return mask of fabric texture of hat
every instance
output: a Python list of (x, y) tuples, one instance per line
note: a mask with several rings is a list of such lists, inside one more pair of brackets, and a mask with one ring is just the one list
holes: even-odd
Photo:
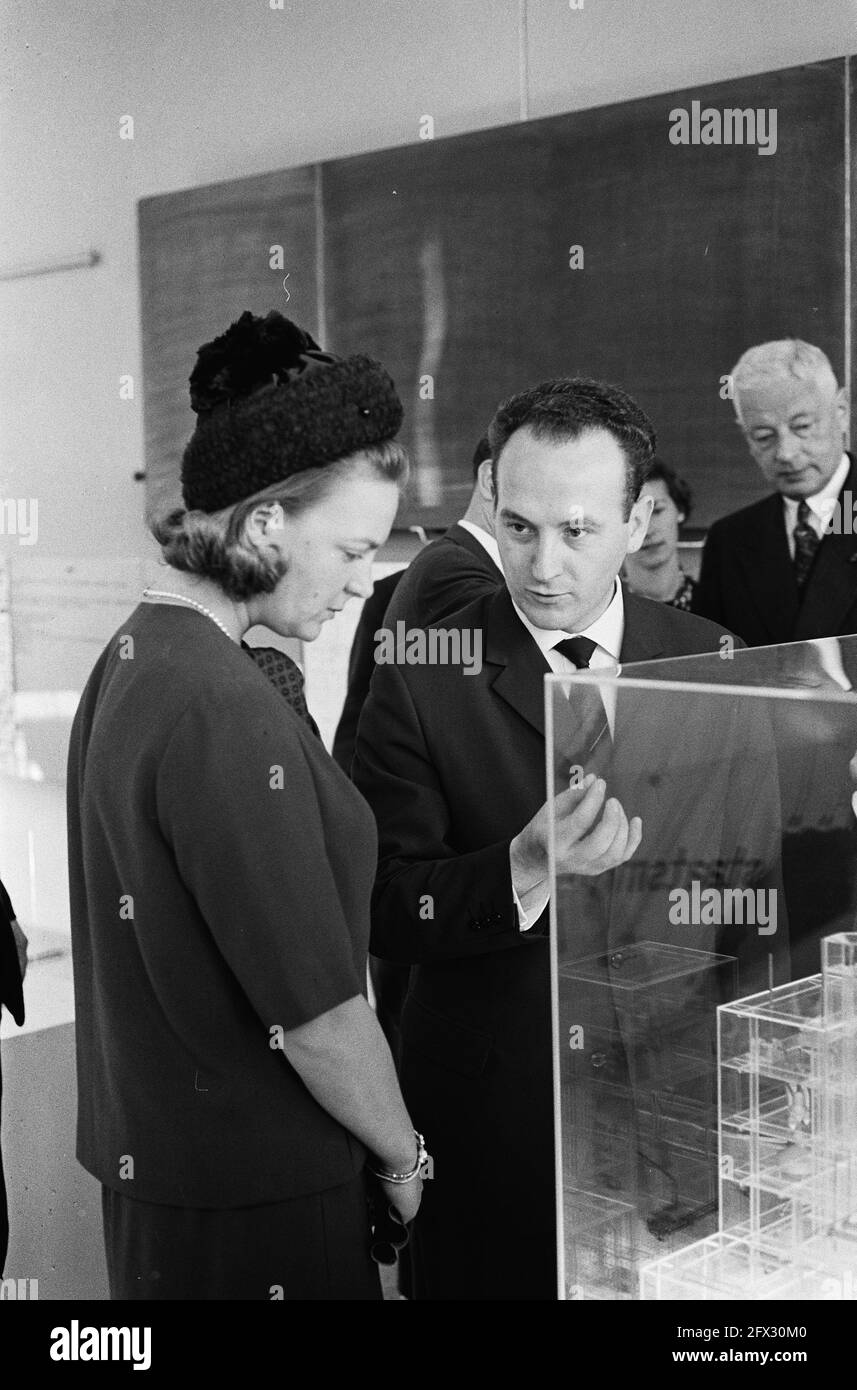
[(262, 318), (246, 312), (222, 335), (201, 348), (190, 381), (191, 403), (199, 421), (183, 454), (181, 476), (184, 501), (189, 510), (219, 511), (289, 476), (311, 468), (322, 467), (355, 451), (393, 439), (402, 424), (403, 410), (392, 379), (380, 363), (364, 355), (340, 358), (321, 350), (309, 334), (274, 310)]

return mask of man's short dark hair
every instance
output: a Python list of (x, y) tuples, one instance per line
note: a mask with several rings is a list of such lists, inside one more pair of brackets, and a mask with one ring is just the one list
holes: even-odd
[(489, 427), (488, 436), (493, 461), (492, 474), (496, 498), (498, 463), (507, 441), (518, 430), (527, 426), (537, 438), (559, 443), (573, 441), (589, 430), (603, 430), (611, 434), (622, 448), (626, 463), (626, 518), (639, 495), (653, 462), (656, 443), (655, 431), (647, 416), (626, 392), (614, 386), (586, 378), (560, 378), (541, 383), (509, 398), (500, 405)]
[(653, 460), (652, 465), (648, 473), (646, 481), (662, 480), (671, 499), (678, 511), (684, 514), (685, 523), (689, 518), (692, 507), (692, 494), (690, 486), (672, 466), (657, 455)]
[(478, 475), (478, 471), (480, 466), (483, 462), (491, 457), (491, 448), (487, 434), (479, 440), (474, 452), (472, 462), (472, 467), (474, 483)]

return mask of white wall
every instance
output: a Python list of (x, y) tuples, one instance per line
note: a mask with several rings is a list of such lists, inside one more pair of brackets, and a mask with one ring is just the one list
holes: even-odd
[[(0, 535), (17, 568), (30, 557), (146, 554), (141, 487), (131, 477), (143, 464), (141, 401), (119, 401), (118, 376), (141, 371), (135, 205), (140, 196), (415, 140), (421, 114), (433, 114), (437, 137), (515, 120), (519, 110), (519, 0), (283, 0), (283, 10), (271, 10), (269, 0), (67, 0), (63, 5), (4, 0), (0, 268), (94, 246), (105, 258), (95, 269), (0, 284), (0, 496), (39, 500), (39, 543), (27, 549)], [(835, 56), (857, 48), (856, 0), (600, 0), (573, 11), (566, 0), (528, 0), (529, 115), (538, 116)], [(119, 140), (119, 119), (134, 116), (134, 142)]]

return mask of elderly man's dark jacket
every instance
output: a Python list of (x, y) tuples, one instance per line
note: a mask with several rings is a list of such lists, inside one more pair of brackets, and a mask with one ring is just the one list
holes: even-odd
[(715, 522), (709, 530), (702, 557), (700, 577), (694, 597), (694, 611), (738, 633), (749, 646), (762, 646), (857, 632), (857, 534), (848, 534), (853, 524), (852, 502), (857, 498), (857, 464), (850, 454), (851, 466), (840, 494), (840, 533), (824, 535), (802, 592), (798, 590), (787, 538), (782, 497), (777, 493)]

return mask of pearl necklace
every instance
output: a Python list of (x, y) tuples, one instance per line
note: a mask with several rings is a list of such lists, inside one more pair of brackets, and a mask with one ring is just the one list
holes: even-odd
[(143, 597), (162, 598), (170, 598), (189, 605), (196, 609), (213, 621), (230, 640), (234, 640), (232, 635), (223, 623), (205, 606), (189, 597), (168, 591), (162, 591), (146, 588), (143, 592)]

